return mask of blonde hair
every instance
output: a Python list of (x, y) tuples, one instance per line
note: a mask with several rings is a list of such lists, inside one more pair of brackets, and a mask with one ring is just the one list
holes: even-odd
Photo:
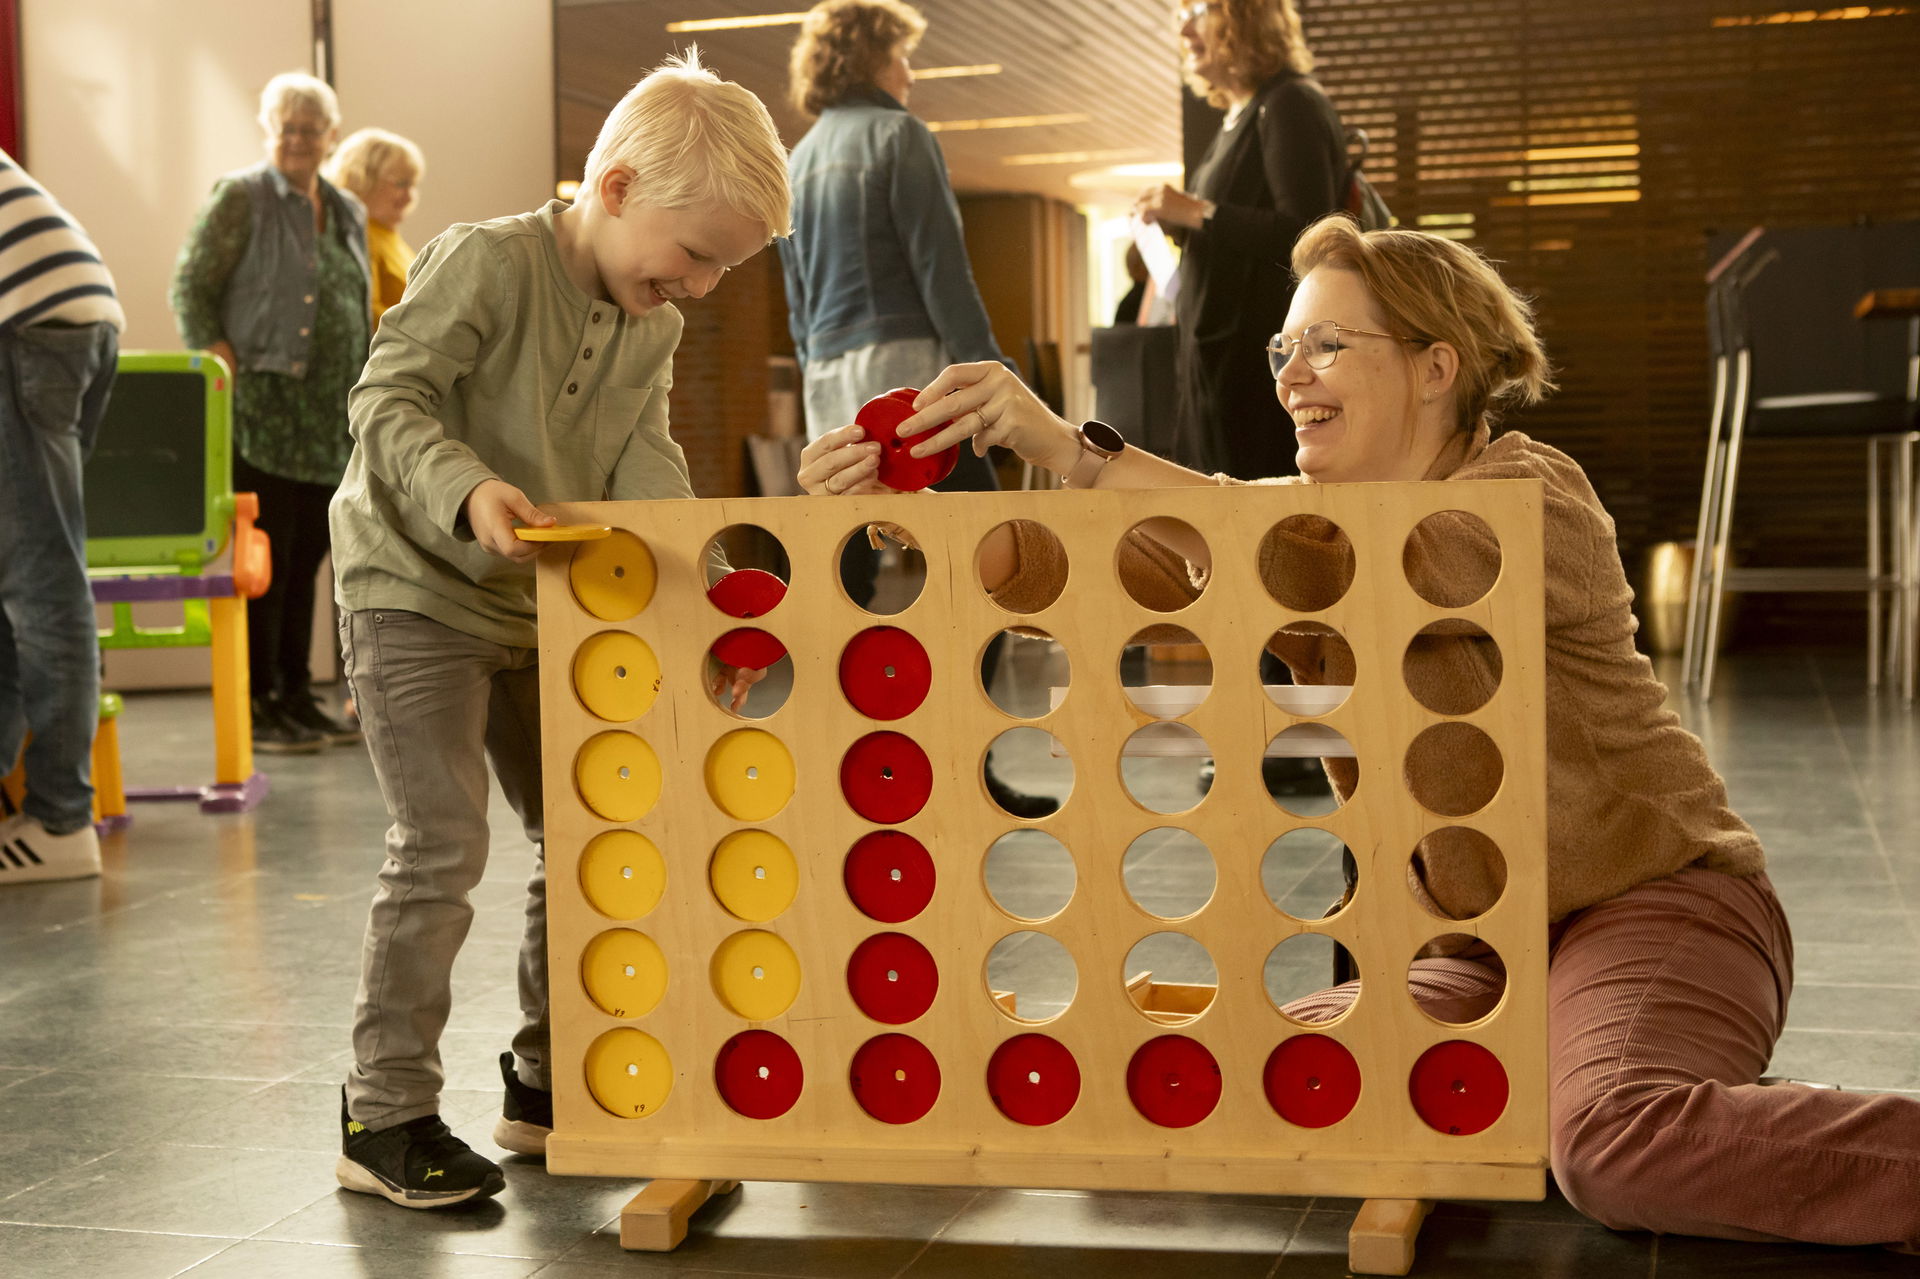
[(896, 46), (904, 44), (910, 55), (925, 32), (927, 22), (917, 9), (901, 0), (823, 0), (807, 12), (789, 58), (789, 100), (795, 108), (811, 119), (859, 87), (870, 85)]
[(328, 179), (364, 200), (400, 160), (409, 169), (416, 181), (424, 176), (424, 158), (418, 146), (404, 137), (383, 129), (368, 127), (356, 131), (343, 140), (328, 165)]
[(323, 117), (330, 128), (338, 125), (340, 118), (338, 99), (333, 89), (325, 82), (307, 74), (296, 72), (283, 72), (271, 78), (261, 92), (257, 120), (264, 130), (270, 130), (296, 111), (303, 108)]
[(784, 147), (766, 105), (740, 84), (724, 81), (701, 64), (697, 45), (683, 55), (671, 57), (633, 86), (609, 114), (586, 161), (582, 192), (595, 192), (603, 175), (617, 165), (634, 171), (630, 196), (656, 208), (683, 209), (713, 201), (764, 224), (770, 239), (790, 235), (790, 193)]
[(1298, 279), (1323, 266), (1356, 272), (1381, 310), (1389, 331), (1424, 345), (1445, 341), (1460, 354), (1455, 389), (1459, 427), (1465, 431), (1497, 420), (1495, 406), (1535, 404), (1554, 388), (1548, 357), (1535, 329), (1533, 309), (1480, 254), (1458, 242), (1425, 232), (1397, 228), (1363, 232), (1348, 215), (1335, 213), (1309, 226), (1292, 247), (1292, 269)]
[[(1292, 0), (1214, 0), (1210, 8), (1219, 20), (1209, 43), (1219, 49), (1215, 60), (1225, 76), (1252, 90), (1284, 69), (1304, 76), (1312, 71), (1315, 62), (1305, 40), (1301, 20)], [(1211, 105), (1222, 110), (1229, 105), (1228, 84), (1216, 84), (1191, 71), (1184, 76), (1188, 86)]]

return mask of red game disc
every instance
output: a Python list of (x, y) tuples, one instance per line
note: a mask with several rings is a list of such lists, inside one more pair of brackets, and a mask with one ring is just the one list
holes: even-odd
[(881, 444), (877, 476), (880, 483), (898, 491), (918, 491), (947, 478), (956, 466), (959, 446), (955, 445), (925, 458), (913, 457), (909, 451), (912, 446), (922, 443), (941, 428), (904, 440), (895, 435), (896, 427), (914, 413), (913, 402), (920, 392), (913, 388), (897, 388), (867, 402), (856, 414), (855, 423), (864, 428), (867, 439)]
[(1498, 1058), (1487, 1049), (1472, 1042), (1456, 1040), (1438, 1043), (1421, 1055), (1410, 1072), (1409, 1089), (1414, 1109), (1435, 1130), (1452, 1135), (1472, 1135), (1488, 1128), (1502, 1115), (1509, 1097), (1509, 1080)]
[(993, 1053), (988, 1065), (988, 1085), (993, 1102), (1007, 1117), (1022, 1124), (1041, 1126), (1059, 1121), (1075, 1106), (1080, 1090), (1080, 1073), (1073, 1055), (1056, 1040), (1043, 1034), (1027, 1033), (1008, 1039)]
[(912, 818), (926, 804), (932, 789), (932, 768), (924, 751), (913, 739), (896, 732), (883, 731), (868, 734), (855, 742), (848, 750), (841, 763), (841, 784), (848, 803), (861, 816), (876, 823), (893, 824)]
[(750, 669), (763, 669), (780, 660), (787, 652), (785, 645), (777, 638), (765, 631), (753, 628), (738, 628), (724, 634), (715, 641), (711, 650), (715, 658), (725, 665)]
[(755, 1028), (736, 1035), (724, 1044), (716, 1057), (715, 1084), (724, 1101), (741, 1115), (757, 1119), (774, 1119), (786, 1113), (796, 1103), (803, 1087), (803, 1068), (795, 1050), (779, 1034)]
[(707, 592), (710, 602), (725, 615), (742, 620), (764, 616), (780, 603), (787, 590), (787, 583), (772, 573), (756, 569), (741, 569), (727, 573), (711, 586)]
[(1186, 1128), (1206, 1118), (1217, 1105), (1223, 1088), (1219, 1065), (1210, 1051), (1197, 1041), (1183, 1035), (1164, 1035), (1142, 1044), (1128, 1064), (1126, 1079), (1129, 1094), (1140, 1113), (1153, 1122), (1171, 1128)]
[(1350, 1051), (1336, 1040), (1320, 1034), (1302, 1034), (1283, 1041), (1268, 1058), (1263, 1077), (1266, 1096), (1276, 1112), (1287, 1121), (1303, 1128), (1323, 1128), (1343, 1120), (1358, 1102), (1361, 1080), (1358, 1064)]
[(867, 916), (883, 923), (899, 923), (917, 916), (930, 901), (937, 877), (932, 859), (920, 841), (901, 831), (883, 830), (869, 833), (854, 844), (845, 861), (843, 877), (850, 900)]
[(856, 1100), (869, 1115), (886, 1123), (901, 1124), (917, 1121), (931, 1109), (939, 1094), (941, 1080), (938, 1063), (928, 1049), (917, 1040), (904, 1034), (888, 1033), (869, 1040), (855, 1053), (850, 1070), (850, 1086)]
[(858, 1007), (873, 1020), (896, 1025), (913, 1021), (929, 1010), (939, 987), (939, 971), (934, 959), (925, 946), (912, 937), (898, 933), (883, 933), (868, 938), (858, 946), (848, 962), (847, 979), (850, 991)]
[(856, 634), (843, 650), (839, 670), (840, 683), (850, 703), (863, 714), (875, 720), (896, 720), (919, 708), (931, 688), (931, 662), (925, 649), (911, 633), (893, 626), (875, 626)]

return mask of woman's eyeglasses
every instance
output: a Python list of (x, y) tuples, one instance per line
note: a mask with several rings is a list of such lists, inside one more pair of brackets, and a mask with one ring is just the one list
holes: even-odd
[(1333, 366), (1342, 347), (1341, 334), (1377, 336), (1403, 342), (1418, 342), (1422, 341), (1391, 334), (1346, 327), (1331, 321), (1320, 321), (1306, 327), (1297, 338), (1280, 332), (1273, 335), (1266, 348), (1273, 377), (1277, 380), (1297, 349), (1302, 351), (1309, 367), (1316, 370), (1323, 370)]
[(1215, 6), (1215, 0), (1194, 0), (1194, 2), (1179, 6), (1174, 11), (1176, 26), (1183, 26), (1189, 23), (1201, 21)]

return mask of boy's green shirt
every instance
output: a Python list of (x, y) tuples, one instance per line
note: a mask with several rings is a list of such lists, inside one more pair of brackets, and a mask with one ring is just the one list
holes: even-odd
[(611, 302), (592, 300), (566, 278), (558, 251), (553, 218), (567, 206), (556, 200), (535, 213), (452, 227), (425, 246), (410, 271), (405, 299), (386, 312), (349, 405), (354, 451), (330, 510), (337, 601), (344, 610), (390, 608), (421, 613), (457, 630), (501, 644), (530, 647), (536, 643), (534, 567), (481, 551), (464, 520), (465, 499), (480, 482), (497, 477), (521, 489), (533, 503), (693, 497), (682, 450), (667, 433), (672, 358), (683, 320), (670, 304), (635, 320)]

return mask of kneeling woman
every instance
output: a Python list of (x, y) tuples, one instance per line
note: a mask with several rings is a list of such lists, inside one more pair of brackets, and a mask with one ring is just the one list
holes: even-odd
[[(1792, 941), (1753, 830), (1734, 813), (1701, 745), (1664, 706), (1665, 691), (1633, 644), (1635, 621), (1610, 517), (1573, 459), (1516, 431), (1490, 438), (1494, 406), (1535, 400), (1551, 386), (1529, 309), (1476, 253), (1450, 240), (1402, 229), (1365, 233), (1334, 217), (1304, 232), (1292, 255), (1299, 282), (1285, 329), (1270, 346), (1278, 396), (1293, 418), (1300, 478), (1268, 482), (1434, 481), (1529, 478), (1544, 481), (1552, 1170), (1568, 1200), (1606, 1226), (1746, 1239), (1913, 1245), (1920, 1240), (1920, 1098), (1758, 1085), (1785, 1019), (1792, 978)], [(1105, 459), (997, 363), (951, 366), (919, 398), (923, 410), (900, 428), (923, 454), (962, 440), (1006, 446), (1082, 488), (1125, 489), (1232, 484), (1128, 447)], [(1043, 534), (1016, 524), (988, 549), (983, 567), (996, 599), (1014, 612), (1053, 595), (1065, 571)], [(1121, 572), (1141, 600), (1169, 609), (1195, 598), (1207, 575), (1204, 547), (1159, 544), (1137, 534), (1122, 549)], [(1491, 906), (1500, 882), (1476, 849), (1428, 839), (1415, 864), (1437, 911), (1465, 919)], [(1463, 521), (1449, 528), (1429, 519), (1411, 543), (1406, 568), (1416, 584), (1493, 578), (1499, 548)], [(1416, 985), (1455, 1022), (1492, 1008), (1503, 974), (1470, 954), (1417, 961)], [(808, 447), (799, 478), (809, 493), (876, 492), (877, 447), (847, 426)], [(1497, 679), (1482, 639), (1439, 637), (1416, 654), (1428, 680), (1485, 688)], [(1282, 541), (1260, 566), (1271, 586), (1301, 588), (1333, 575), (1347, 552), (1306, 537)], [(1275, 642), (1299, 683), (1346, 682), (1342, 654), (1305, 635)], [(1341, 986), (1288, 1009), (1306, 1021), (1335, 1016), (1354, 996)], [(1327, 760), (1329, 778), (1343, 800), (1356, 782), (1352, 760)], [(1469, 784), (1481, 761), (1457, 758), (1448, 764)]]

